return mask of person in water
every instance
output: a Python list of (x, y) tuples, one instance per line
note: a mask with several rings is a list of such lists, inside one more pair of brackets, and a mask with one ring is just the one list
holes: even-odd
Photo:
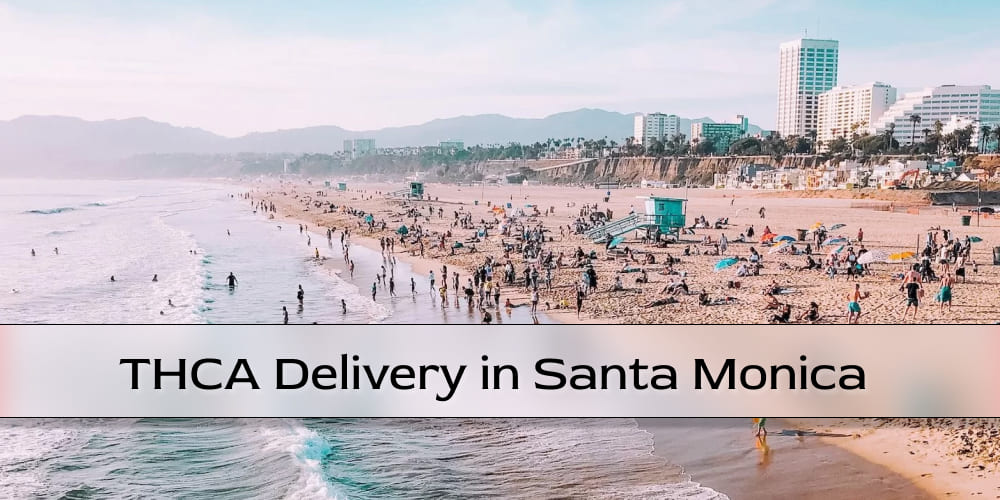
[(755, 428), (757, 437), (767, 436), (766, 423), (767, 417), (762, 418), (753, 418), (753, 425)]
[(371, 289), (371, 295), (373, 302), (376, 298), (377, 286), (377, 282), (373, 282)]
[(341, 299), (342, 313), (343, 314), (347, 314), (347, 310), (346, 301), (343, 299)]
[(300, 305), (304, 304), (303, 303), (304, 297), (304, 291), (301, 284), (299, 286), (298, 284), (297, 298)]
[(238, 281), (234, 274), (230, 272), (227, 278), (228, 286), (233, 289), (236, 285)]
[(115, 282), (115, 278), (113, 274), (110, 278), (110, 282)]
[(173, 304), (172, 299), (168, 299), (168, 305), (171, 307), (175, 307), (175, 304)]
[(152, 282), (158, 282), (158, 275), (156, 274), (155, 273), (152, 279)]
[(289, 315), (286, 306), (282, 306), (283, 320), (283, 324), (287, 325), (289, 321)]
[(31, 255), (32, 257), (36, 256), (36, 253), (34, 249), (31, 249)]

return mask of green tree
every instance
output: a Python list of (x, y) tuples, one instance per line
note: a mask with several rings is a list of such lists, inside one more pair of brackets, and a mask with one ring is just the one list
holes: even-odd
[(979, 130), (979, 151), (982, 153), (986, 153), (987, 147), (992, 130), (989, 125), (982, 125)]
[(909, 115), (908, 120), (911, 124), (911, 137), (910, 146), (915, 145), (916, 141), (916, 126), (922, 121), (922, 117), (919, 115), (914, 113)]

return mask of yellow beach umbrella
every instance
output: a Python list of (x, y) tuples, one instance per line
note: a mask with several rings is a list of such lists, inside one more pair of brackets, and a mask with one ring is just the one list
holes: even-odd
[(914, 257), (916, 252), (908, 251), (904, 251), (906, 252), (901, 252), (890, 254), (886, 261), (890, 262), (900, 262)]

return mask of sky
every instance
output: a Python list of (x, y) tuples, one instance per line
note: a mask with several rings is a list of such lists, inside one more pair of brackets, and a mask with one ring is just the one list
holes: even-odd
[(720, 122), (740, 113), (767, 130), (775, 123), (778, 44), (804, 35), (840, 40), (839, 84), (883, 81), (906, 91), (948, 83), (1000, 85), (1000, 41), (991, 29), (1000, 17), (1000, 1), (966, 0), (947, 8), (940, 0), (837, 0), (680, 0), (654, 1), (540, 0), (372, 0), (362, 1), (144, 0), (0, 0), (0, 121), (27, 115), (67, 115), (93, 120), (142, 116), (176, 125), (198, 127), (226, 136), (319, 125), (337, 125), (354, 131), (417, 124), (438, 118), (489, 113), (531, 118), (587, 107), (623, 112), (667, 112), (690, 118), (708, 116)]

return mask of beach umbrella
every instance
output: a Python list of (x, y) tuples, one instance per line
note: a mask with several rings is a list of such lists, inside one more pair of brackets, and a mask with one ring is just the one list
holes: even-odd
[(791, 246), (792, 242), (788, 241), (784, 241), (776, 244), (769, 250), (769, 254), (777, 253), (782, 250)]
[(787, 235), (783, 235), (776, 238), (775, 239), (776, 242), (793, 242), (797, 240), (795, 237)]
[(969, 239), (970, 242), (975, 243), (981, 242), (984, 240), (980, 237), (976, 236), (970, 236)]
[(772, 241), (777, 235), (773, 233), (765, 233), (761, 238), (759, 242), (764, 243)]
[(817, 229), (823, 225), (823, 223), (818, 221), (814, 224), (809, 228), (813, 230)]
[(372, 215), (370, 214), (369, 214), (364, 217), (365, 222), (373, 222), (374, 219)]
[(829, 229), (832, 231), (845, 227), (846, 227), (846, 224), (840, 223), (839, 223), (830, 227)]
[(737, 263), (740, 260), (736, 258), (726, 258), (718, 261), (714, 267), (714, 270), (717, 272), (721, 270), (731, 266)]
[(407, 227), (404, 225), (398, 228), (396, 232), (401, 235), (407, 235), (409, 231)]
[(891, 254), (887, 257), (886, 261), (891, 263), (894, 262), (901, 262), (908, 259), (915, 257), (915, 252), (906, 251), (904, 252), (900, 252)]
[(843, 251), (846, 246), (847, 245), (840, 245), (840, 246), (830, 251), (830, 255), (837, 254), (838, 254), (842, 251)]
[(625, 236), (621, 235), (623, 236), (617, 236), (612, 239), (609, 244), (608, 248), (614, 248), (625, 240)]
[(847, 243), (846, 239), (842, 237), (832, 237), (825, 240), (822, 244), (823, 246), (832, 244)]
[(884, 262), (888, 260), (890, 256), (889, 253), (882, 250), (872, 250), (866, 252), (859, 257), (857, 261), (860, 264), (864, 265), (879, 262)]

